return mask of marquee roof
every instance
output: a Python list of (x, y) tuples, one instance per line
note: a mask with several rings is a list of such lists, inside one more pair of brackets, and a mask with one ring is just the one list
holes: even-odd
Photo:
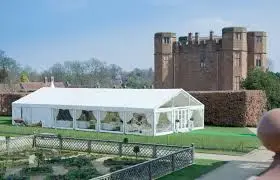
[[(88, 107), (95, 109), (100, 109), (117, 108), (121, 110), (130, 109), (156, 109), (171, 101), (173, 98), (178, 97), (175, 101), (188, 101), (190, 106), (190, 99), (193, 105), (204, 105), (197, 100), (188, 93), (182, 89), (120, 89), (98, 88), (56, 88), (44, 87), (40, 89), (21, 98), (13, 103), (13, 106), (45, 107), (57, 107), (62, 106), (71, 108)], [(187, 102), (180, 102), (186, 105), (187, 107)], [(179, 96), (187, 98), (179, 98)]]

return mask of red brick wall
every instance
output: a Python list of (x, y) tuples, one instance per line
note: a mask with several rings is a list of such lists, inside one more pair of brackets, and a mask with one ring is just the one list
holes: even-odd
[(209, 125), (224, 126), (235, 126), (239, 127), (250, 126), (256, 126), (264, 111), (266, 111), (266, 97), (263, 91), (254, 90), (252, 91), (208, 91), (200, 92), (196, 91), (190, 92), (191, 94), (205, 105), (205, 124)]

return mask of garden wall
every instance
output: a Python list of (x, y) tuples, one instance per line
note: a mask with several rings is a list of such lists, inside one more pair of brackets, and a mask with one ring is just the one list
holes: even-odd
[(11, 116), (12, 114), (12, 102), (13, 102), (26, 95), (27, 94), (19, 93), (4, 93), (0, 94), (0, 116)]
[(255, 90), (246, 90), (242, 91), (194, 91), (189, 93), (200, 101), (205, 105), (205, 125), (228, 126), (235, 126), (239, 127), (248, 126), (256, 126), (264, 111), (266, 111), (266, 103), (267, 101), (265, 93), (263, 91)]

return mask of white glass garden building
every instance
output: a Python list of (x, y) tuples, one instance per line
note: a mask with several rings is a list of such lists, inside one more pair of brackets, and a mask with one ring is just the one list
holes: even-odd
[(204, 105), (188, 93), (182, 89), (114, 89), (92, 88), (56, 88), (44, 87), (12, 103), (12, 114), (13, 124), (15, 124), (15, 120), (21, 120), (28, 124), (32, 124), (42, 122), (42, 127), (53, 128), (70, 129), (105, 132), (132, 134), (154, 136), (173, 133), (174, 132), (187, 132), (193, 130), (204, 128)]

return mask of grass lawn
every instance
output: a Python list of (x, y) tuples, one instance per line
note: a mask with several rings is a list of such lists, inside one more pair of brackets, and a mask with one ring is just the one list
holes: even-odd
[(156, 137), (146, 136), (129, 135), (108, 133), (89, 132), (85, 131), (68, 130), (52, 129), (48, 128), (28, 127), (21, 127), (11, 126), (11, 117), (0, 117), (0, 136), (6, 136), (27, 135), (37, 133), (51, 133), (60, 134), (64, 136), (82, 138), (87, 138), (108, 140), (112, 140), (123, 141), (123, 138), (127, 137), (129, 140), (129, 142), (133, 142), (152, 143), (173, 145), (184, 146), (188, 146), (192, 143), (194, 143), (197, 152), (224, 154), (237, 155), (249, 152), (254, 149), (259, 147), (260, 143), (257, 137), (250, 131), (246, 128), (218, 127), (207, 127), (202, 130), (198, 130), (187, 133), (177, 133), (169, 135), (159, 136)]
[(227, 162), (212, 160), (196, 159), (194, 165), (187, 167), (183, 169), (170, 174), (161, 178), (158, 179), (160, 180), (193, 180), (219, 167), (225, 163)]

